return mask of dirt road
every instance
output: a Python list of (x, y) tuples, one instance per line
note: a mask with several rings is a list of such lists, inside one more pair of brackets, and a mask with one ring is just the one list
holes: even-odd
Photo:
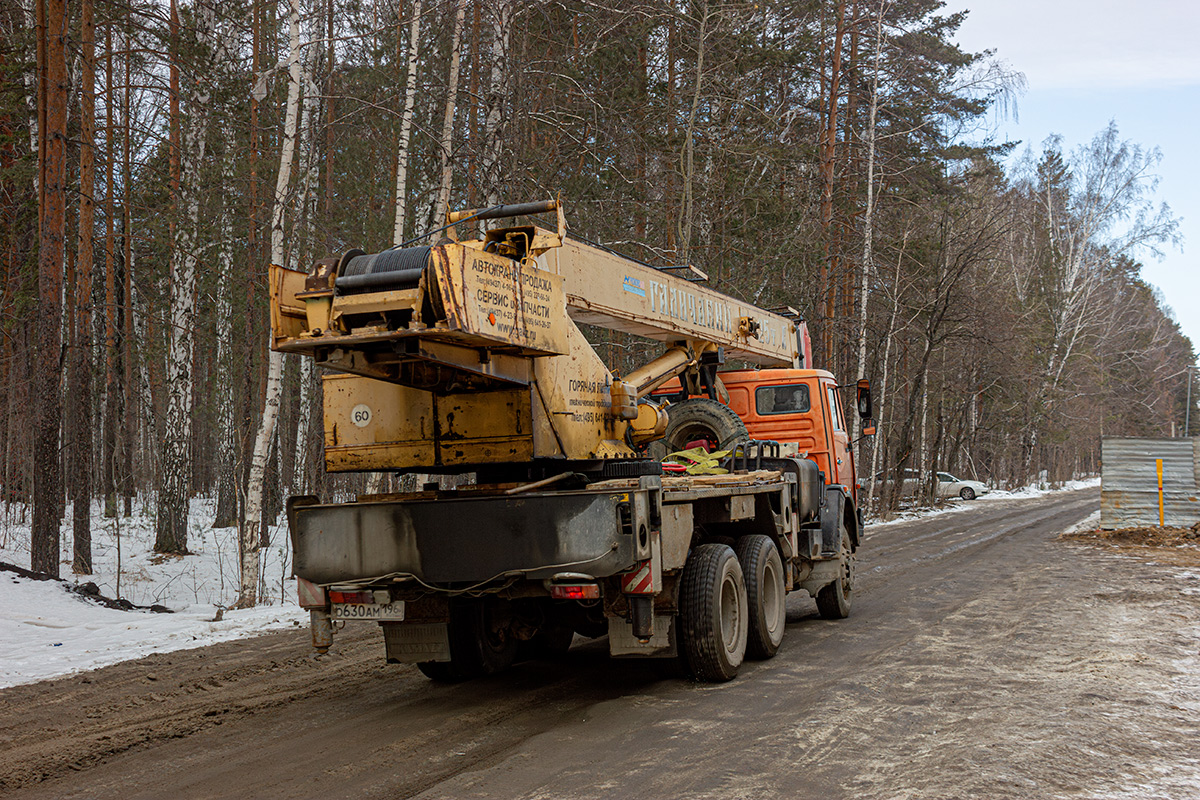
[(788, 635), (776, 659), (746, 665), (736, 682), (722, 686), (700, 685), (669, 677), (649, 661), (609, 661), (600, 642), (575, 646), (565, 664), (528, 663), (503, 676), (454, 687), (433, 686), (412, 668), (384, 665), (377, 631), (339, 637), (329, 657), (313, 659), (303, 630), (145, 659), (82, 676), (0, 691), (0, 792), (27, 798), (587, 798), (614, 797), (675, 798), (1193, 798), (1200, 793), (1200, 575), (1054, 539), (1057, 533), (1099, 507), (1097, 489), (1030, 500), (991, 502), (968, 511), (876, 529), (863, 548), (853, 617), (841, 622), (821, 621), (809, 599), (790, 599)]

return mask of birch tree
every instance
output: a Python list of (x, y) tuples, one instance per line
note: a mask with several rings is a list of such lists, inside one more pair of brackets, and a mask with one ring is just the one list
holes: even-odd
[(180, 162), (178, 192), (184, 220), (177, 226), (170, 266), (166, 375), (167, 406), (160, 461), (155, 550), (162, 553), (186, 553), (191, 468), (190, 445), (193, 420), (193, 357), (196, 325), (195, 312), (196, 270), (200, 233), (200, 209), (202, 186), (199, 176), (204, 163), (210, 111), (209, 78), (212, 71), (216, 17), (212, 0), (196, 0), (193, 10), (196, 53), (191, 76), (187, 112), (180, 125)]
[(500, 161), (504, 145), (504, 129), (505, 109), (508, 102), (510, 47), (515, 0), (495, 0), (489, 9), (492, 16), (489, 77), (487, 93), (485, 101), (486, 111), (483, 134), (481, 166), (481, 183), (487, 205), (492, 206), (500, 202)]
[[(238, 455), (237, 426), (234, 419), (234, 398), (232, 388), (234, 384), (235, 368), (232, 362), (232, 343), (228, 332), (219, 326), (216, 337), (216, 369), (222, 377), (214, 388), (217, 424), (217, 443), (216, 510), (213, 527), (227, 527), (237, 524), (237, 499)], [(216, 315), (218, 320), (226, 321), (232, 319), (233, 268), (233, 218), (236, 208), (230, 197), (223, 196), (220, 232), (221, 240), (218, 246), (217, 262)], [(231, 183), (233, 175), (233, 142), (229, 141), (222, 165), (222, 179)]]
[(1059, 137), (1049, 139), (1035, 179), (1035, 192), (1047, 240), (1045, 262), (1048, 267), (1044, 305), (1051, 333), (1027, 425), (1025, 462), (1028, 468), (1038, 443), (1040, 427), (1055, 400), (1054, 395), (1069, 361), (1077, 354), (1086, 331), (1094, 318), (1092, 300), (1100, 285), (1104, 267), (1112, 261), (1145, 252), (1160, 254), (1162, 246), (1178, 242), (1178, 222), (1165, 204), (1155, 206), (1152, 199), (1159, 180), (1154, 172), (1161, 160), (1161, 153), (1120, 140), (1117, 126), (1113, 121), (1087, 145), (1077, 149), (1068, 163), (1062, 159)]
[(395, 199), (395, 222), (393, 232), (393, 246), (397, 246), (405, 240), (404, 231), (407, 212), (407, 185), (410, 143), (415, 100), (422, 8), (422, 0), (415, 0), (412, 7), (407, 54), (406, 87), (398, 142)]
[[(865, 197), (863, 215), (863, 249), (862, 253), (858, 316), (858, 353), (856, 377), (865, 375), (867, 366), (867, 320), (874, 255), (875, 172), (876, 140), (881, 62), (883, 46), (883, 23), (888, 1), (880, 0), (875, 27), (873, 66), (869, 97), (867, 126), (863, 136), (866, 147), (866, 164)], [(852, 424), (852, 440), (858, 440), (861, 421), (855, 413)]]
[[(268, 362), (263, 410), (254, 444), (240, 535), (241, 584), (237, 604), (239, 608), (254, 607), (258, 598), (262, 514), (267, 464), (276, 427), (282, 390), (282, 354), (270, 348), (270, 334), (268, 330)], [(286, 265), (285, 219), (295, 153), (300, 110), (301, 67), (300, 10), (299, 0), (289, 0), (289, 43), (287, 64), (288, 86), (284, 125), (271, 219), (271, 259), (273, 264)]]
[[(299, 147), (303, 168), (294, 214), (296, 221), (292, 246), (299, 256), (288, 261), (305, 267), (314, 256), (314, 244), (313, 229), (317, 198), (316, 187), (318, 177), (319, 159), (316, 145), (320, 95), (314, 80), (318, 51), (315, 47), (310, 47), (302, 69), (303, 98), (301, 110)], [(307, 456), (315, 393), (319, 387), (312, 358), (301, 358), (298, 365), (299, 375), (298, 387), (299, 405), (291, 482), (298, 493), (306, 492)]]
[(454, 121), (456, 111), (458, 86), (461, 64), (461, 44), (464, 25), (467, 0), (454, 0), (455, 13), (451, 34), (447, 87), (447, 94), (439, 140), (440, 178), (439, 187), (430, 224), (431, 230), (444, 225), (449, 208), (449, 202), (452, 185), (452, 157)]

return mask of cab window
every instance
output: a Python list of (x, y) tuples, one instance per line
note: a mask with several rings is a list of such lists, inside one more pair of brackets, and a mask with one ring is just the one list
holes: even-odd
[(794, 384), (791, 385), (758, 387), (755, 393), (755, 406), (757, 414), (763, 415), (801, 413), (810, 411), (811, 407), (808, 384)]
[(830, 386), (827, 390), (833, 429), (838, 432), (845, 430), (842, 421), (841, 409), (837, 394), (836, 387)]

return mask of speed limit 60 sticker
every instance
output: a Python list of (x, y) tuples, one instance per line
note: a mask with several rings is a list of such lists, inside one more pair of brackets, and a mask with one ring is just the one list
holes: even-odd
[(372, 416), (371, 408), (365, 404), (357, 404), (351, 411), (351, 419), (354, 425), (360, 428), (364, 428), (371, 422)]

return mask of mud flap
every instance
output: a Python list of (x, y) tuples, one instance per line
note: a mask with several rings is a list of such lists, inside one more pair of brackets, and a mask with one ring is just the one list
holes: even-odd
[(613, 657), (628, 656), (637, 656), (659, 658), (674, 658), (677, 654), (676, 615), (654, 614), (654, 634), (648, 642), (642, 643), (634, 636), (631, 623), (623, 618), (608, 617), (608, 626), (610, 653)]
[(384, 633), (387, 663), (418, 663), (434, 661), (450, 661), (451, 658), (447, 623), (380, 623)]
[(825, 496), (825, 503), (821, 506), (822, 558), (837, 558), (840, 539), (840, 522), (843, 518), (844, 506), (846, 499), (839, 487), (828, 487)]

